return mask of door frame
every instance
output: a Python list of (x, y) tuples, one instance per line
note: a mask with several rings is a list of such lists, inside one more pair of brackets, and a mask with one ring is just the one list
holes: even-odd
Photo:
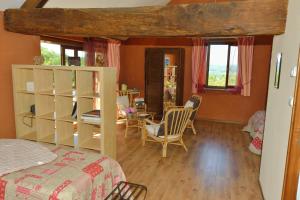
[(286, 160), (285, 173), (282, 195), (282, 200), (289, 199), (296, 199), (298, 184), (298, 179), (300, 168), (300, 50), (299, 48), (298, 61), (297, 70), (296, 83), (294, 95), (294, 104), (292, 112), (292, 116), (291, 123), (289, 139), (287, 156)]

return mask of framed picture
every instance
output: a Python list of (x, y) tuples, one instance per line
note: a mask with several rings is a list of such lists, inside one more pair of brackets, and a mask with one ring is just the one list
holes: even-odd
[(105, 59), (104, 54), (100, 52), (96, 52), (95, 55), (95, 66), (105, 66)]
[(276, 58), (276, 62), (275, 77), (274, 86), (275, 88), (279, 89), (280, 79), (281, 70), (282, 60), (282, 53), (278, 53)]

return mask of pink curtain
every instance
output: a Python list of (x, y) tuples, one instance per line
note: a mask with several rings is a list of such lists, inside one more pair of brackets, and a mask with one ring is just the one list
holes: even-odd
[(238, 38), (238, 67), (239, 65), (238, 81), (237, 88), (240, 88), (242, 97), (243, 96), (250, 96), (251, 92), (252, 70), (253, 57), (254, 41), (254, 37), (240, 37), (242, 38)]
[(108, 43), (107, 53), (108, 59), (108, 66), (111, 67), (115, 67), (117, 72), (116, 78), (117, 86), (119, 82), (120, 66), (120, 48), (121, 42), (112, 40), (109, 40)]
[(206, 79), (207, 61), (207, 44), (206, 40), (199, 38), (195, 39), (193, 39), (192, 58), (192, 93), (195, 93), (202, 92), (206, 83)]

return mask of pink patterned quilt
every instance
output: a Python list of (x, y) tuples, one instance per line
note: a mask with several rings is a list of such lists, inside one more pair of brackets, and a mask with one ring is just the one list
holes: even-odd
[(109, 158), (98, 153), (82, 151), (78, 151), (72, 148), (58, 147), (52, 147), (52, 151), (58, 155), (58, 158), (47, 164), (30, 168), (5, 175), (0, 178), (0, 200), (16, 200), (21, 199), (32, 200), (30, 199), (40, 200), (44, 199), (51, 200), (76, 200), (82, 199), (91, 200), (102, 200), (112, 191), (119, 181), (125, 181), (125, 176), (121, 168), (117, 162)]

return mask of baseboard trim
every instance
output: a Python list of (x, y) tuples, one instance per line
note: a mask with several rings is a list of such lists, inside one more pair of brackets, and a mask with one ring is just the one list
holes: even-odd
[(232, 124), (245, 125), (246, 123), (238, 121), (223, 120), (213, 119), (208, 118), (204, 118), (200, 117), (201, 118), (196, 118), (196, 120), (201, 121), (208, 121), (212, 122), (227, 123)]

